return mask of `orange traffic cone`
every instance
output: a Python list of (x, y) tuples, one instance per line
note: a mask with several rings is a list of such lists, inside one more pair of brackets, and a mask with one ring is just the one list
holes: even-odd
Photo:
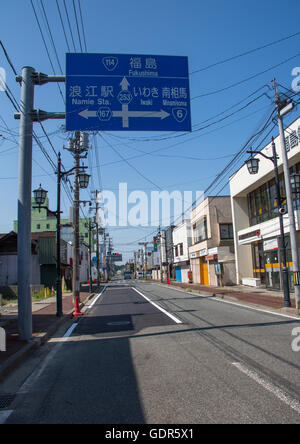
[(74, 317), (79, 316), (83, 316), (83, 314), (80, 310), (79, 301), (79, 299), (77, 295), (75, 298), (75, 312), (74, 310), (73, 315)]

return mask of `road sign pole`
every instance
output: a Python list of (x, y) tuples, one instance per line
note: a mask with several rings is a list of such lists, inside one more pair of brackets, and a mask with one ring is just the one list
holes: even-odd
[(32, 146), (33, 124), (32, 115), (34, 103), (34, 70), (31, 66), (22, 68), (21, 91), (21, 105), (20, 128), (19, 163), (18, 219), (18, 315), (20, 339), (28, 341), (32, 338), (32, 314), (31, 291), (30, 287), (31, 279), (31, 203), (32, 181)]

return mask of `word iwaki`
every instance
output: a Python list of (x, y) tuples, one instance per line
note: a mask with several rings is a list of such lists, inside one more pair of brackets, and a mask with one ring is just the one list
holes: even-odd
[(0, 91), (4, 92), (6, 89), (6, 72), (4, 68), (0, 67)]
[(99, 222), (104, 226), (119, 227), (133, 226), (134, 227), (141, 226), (145, 227), (161, 225), (167, 226), (174, 222), (180, 223), (183, 218), (190, 217), (190, 213), (195, 202), (200, 203), (203, 201), (204, 191), (174, 191), (170, 192), (165, 190), (159, 191), (152, 191), (148, 193), (138, 190), (133, 191), (128, 194), (128, 190), (127, 183), (119, 183), (119, 193), (108, 190), (103, 190), (97, 217)]
[(291, 336), (295, 336), (295, 339), (293, 340), (291, 345), (293, 352), (300, 352), (300, 327), (297, 327), (293, 329), (291, 334), (293, 335)]
[(4, 329), (2, 328), (0, 328), (0, 352), (5, 352), (6, 350), (6, 333)]

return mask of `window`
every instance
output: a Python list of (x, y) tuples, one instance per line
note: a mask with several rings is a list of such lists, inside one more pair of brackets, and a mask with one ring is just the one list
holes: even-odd
[(202, 241), (207, 239), (207, 220), (205, 216), (201, 221), (197, 222), (193, 227), (194, 235), (194, 242), (197, 243), (202, 242)]
[(174, 249), (175, 251), (175, 257), (176, 257), (180, 256), (178, 254), (178, 246), (176, 245)]
[(220, 224), (220, 239), (224, 240), (227, 239), (233, 239), (233, 225), (231, 224)]
[(50, 229), (50, 224), (47, 224), (46, 227), (48, 229)]
[(37, 224), (37, 229), (39, 230), (41, 228), (40, 224)]
[(183, 254), (183, 243), (182, 243), (179, 245), (180, 249), (180, 256), (184, 255)]
[(88, 238), (88, 233), (85, 233), (85, 238)]

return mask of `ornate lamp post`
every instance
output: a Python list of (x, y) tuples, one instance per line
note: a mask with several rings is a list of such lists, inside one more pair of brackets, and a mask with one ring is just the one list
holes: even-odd
[(274, 165), (276, 188), (276, 198), (279, 209), (280, 235), (279, 239), (280, 241), (280, 246), (281, 256), (283, 260), (284, 267), (282, 267), (283, 288), (284, 294), (284, 307), (291, 307), (291, 303), (290, 294), (288, 274), (287, 260), (286, 247), (284, 239), (284, 231), (283, 216), (286, 211), (282, 205), (283, 201), (280, 190), (279, 176), (277, 159), (278, 158), (273, 137), (272, 139), (272, 156), (267, 156), (262, 152), (249, 150), (251, 151), (246, 151), (251, 154), (251, 158), (245, 162), (247, 166), (248, 170), (250, 174), (257, 174), (259, 170), (259, 159), (253, 156), (253, 154), (257, 154), (262, 156), (268, 160), (272, 161)]

